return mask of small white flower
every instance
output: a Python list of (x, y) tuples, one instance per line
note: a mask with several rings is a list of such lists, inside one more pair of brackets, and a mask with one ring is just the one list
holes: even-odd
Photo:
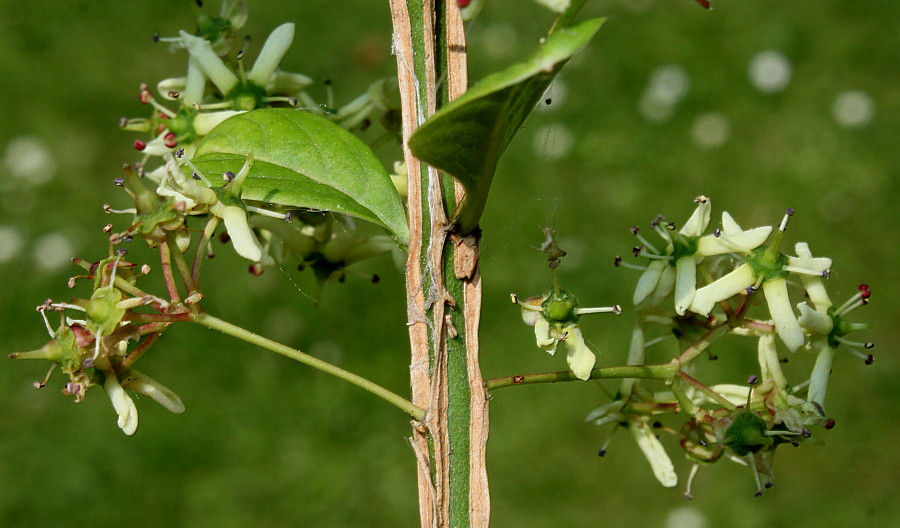
[(104, 387), (118, 415), (118, 426), (127, 435), (133, 435), (138, 427), (138, 415), (136, 407), (132, 399), (120, 384), (114, 371), (111, 369), (105, 372), (105, 376)]
[(648, 425), (649, 419), (643, 416), (630, 416), (628, 420), (628, 429), (651, 466), (655, 477), (664, 487), (675, 487), (679, 481), (672, 462), (652, 428)]

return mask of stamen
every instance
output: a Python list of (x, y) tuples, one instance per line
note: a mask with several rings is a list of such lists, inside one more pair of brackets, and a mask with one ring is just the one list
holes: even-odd
[(665, 336), (660, 336), (649, 341), (645, 342), (644, 347), (647, 348), (657, 344), (666, 340), (671, 336), (668, 335), (663, 335)]
[(248, 212), (253, 212), (265, 216), (285, 220), (287, 221), (286, 214), (276, 212), (253, 206), (244, 206)]
[(687, 480), (686, 490), (684, 496), (688, 501), (693, 499), (692, 491), (692, 486), (694, 479), (698, 473), (700, 468), (699, 464), (694, 464), (692, 467)]
[(44, 388), (47, 384), (53, 372), (57, 366), (57, 364), (53, 363), (47, 373), (44, 379), (40, 382), (34, 382), (33, 384), (34, 388), (39, 389)]
[(611, 307), (582, 308), (576, 308), (575, 313), (579, 315), (595, 313), (613, 313), (616, 315), (622, 315), (622, 309), (620, 305), (615, 305)]
[(754, 495), (757, 499), (763, 495), (763, 489), (759, 475), (754, 461), (753, 454), (748, 454), (747, 457), (748, 464), (752, 470), (757, 487), (757, 491)]

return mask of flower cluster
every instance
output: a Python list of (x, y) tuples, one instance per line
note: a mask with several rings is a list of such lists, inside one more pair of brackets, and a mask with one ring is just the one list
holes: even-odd
[[(84, 401), (88, 389), (94, 386), (103, 386), (118, 416), (118, 425), (127, 436), (134, 434), (138, 425), (137, 409), (128, 391), (148, 396), (173, 413), (183, 413), (184, 405), (176, 394), (150, 377), (132, 368), (133, 364), (156, 342), (169, 324), (166, 320), (173, 320), (188, 313), (184, 307), (145, 293), (136, 286), (136, 277), (150, 273), (149, 266), (139, 268), (123, 259), (121, 254), (92, 264), (75, 259), (90, 273), (70, 279), (70, 286), (74, 286), (78, 278), (94, 279), (93, 291), (90, 298), (76, 298), (67, 303), (56, 303), (49, 300), (37, 308), (43, 317), (52, 340), (38, 350), (10, 354), (12, 359), (37, 359), (50, 360), (53, 364), (44, 381), (35, 383), (35, 387), (44, 388), (54, 369), (59, 368), (69, 379), (61, 393), (74, 397), (76, 402)], [(142, 317), (132, 310), (146, 306), (157, 310), (163, 317), (157, 322), (140, 323)], [(60, 312), (60, 325), (54, 330), (46, 316), (47, 311)], [(83, 313), (83, 319), (72, 319), (65, 316), (66, 309)], [(153, 320), (149, 314), (144, 314), (143, 319)]]
[(553, 277), (553, 290), (539, 297), (532, 297), (521, 302), (514, 293), (511, 297), (514, 304), (519, 304), (523, 323), (533, 327), (537, 346), (551, 355), (555, 354), (558, 343), (565, 342), (567, 349), (567, 364), (576, 377), (582, 380), (589, 380), (596, 361), (596, 355), (585, 342), (578, 323), (582, 315), (590, 313), (614, 313), (619, 316), (622, 312), (620, 306), (593, 308), (581, 308), (576, 297), (570, 292), (559, 288), (555, 270), (566, 253), (557, 246), (556, 234), (551, 228), (544, 229), (545, 239), (541, 250), (548, 255), (549, 266)]
[[(758, 496), (773, 483), (772, 460), (777, 446), (785, 444), (797, 445), (812, 436), (815, 427), (831, 428), (835, 423), (825, 413), (825, 396), (836, 350), (841, 345), (871, 364), (872, 356), (863, 351), (874, 345), (848, 340), (851, 331), (870, 328), (868, 324), (847, 322), (846, 315), (869, 301), (870, 286), (860, 285), (858, 293), (838, 308), (834, 306), (826, 290), (832, 259), (813, 256), (806, 242), (795, 244), (795, 256), (782, 253), (780, 248), (792, 210), (788, 210), (777, 228), (766, 226), (745, 230), (726, 212), (722, 213), (721, 226), (708, 234), (712, 201), (701, 195), (693, 214), (681, 228), (659, 216), (650, 225), (664, 241), (655, 246), (635, 228), (631, 230), (641, 243), (632, 251), (636, 258), (647, 260), (645, 265), (628, 263), (618, 256), (615, 265), (642, 270), (633, 298), (637, 317), (627, 364), (644, 366), (649, 378), (667, 382), (665, 390), (652, 390), (647, 380), (625, 379), (613, 402), (597, 407), (586, 419), (594, 425), (612, 424), (630, 430), (662, 485), (674, 487), (679, 479), (657, 433), (668, 431), (678, 436), (680, 446), (693, 465), (686, 495), (690, 497), (691, 483), (699, 467), (725, 457), (751, 467), (756, 478)], [(726, 384), (707, 386), (695, 377), (700, 370), (695, 360), (715, 342), (729, 334), (756, 339), (759, 374), (752, 375), (748, 385)], [(789, 352), (813, 351), (817, 354), (807, 378), (792, 386), (782, 369), (776, 341), (780, 341)], [(678, 342), (678, 354), (669, 364), (645, 365), (645, 349), (673, 338)], [(690, 417), (679, 432), (663, 427), (656, 417), (673, 411)], [(755, 316), (755, 300), (761, 293), (769, 312), (761, 318)], [(807, 300), (796, 304), (791, 300), (790, 288), (799, 286)], [(653, 325), (662, 325), (666, 332), (648, 341), (645, 336)]]

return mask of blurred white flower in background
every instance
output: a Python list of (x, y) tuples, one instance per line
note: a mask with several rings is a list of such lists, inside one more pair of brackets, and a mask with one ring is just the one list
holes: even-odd
[(792, 67), (789, 61), (781, 52), (774, 50), (767, 50), (759, 53), (752, 58), (749, 67), (748, 74), (753, 85), (760, 91), (764, 93), (776, 93), (785, 90), (791, 81), (792, 73)]
[(838, 124), (846, 128), (858, 128), (868, 125), (872, 120), (874, 113), (874, 103), (871, 97), (866, 92), (855, 90), (841, 93), (835, 99), (832, 106), (832, 116)]
[(11, 140), (7, 145), (2, 162), (4, 171), (6, 173), (25, 186), (38, 186), (52, 179), (57, 169), (57, 164), (44, 142), (37, 138), (28, 136), (20, 136)]
[(686, 96), (690, 89), (691, 80), (684, 68), (676, 64), (666, 64), (656, 69), (650, 76), (647, 87), (643, 93), (639, 102), (639, 111), (644, 118), (652, 122), (663, 122), (671, 117), (677, 104)]
[(35, 242), (33, 249), (33, 256), (35, 264), (40, 270), (51, 272), (71, 263), (71, 259), (75, 252), (75, 247), (66, 235), (60, 232), (55, 232), (44, 235)]
[(691, 135), (693, 143), (704, 150), (710, 150), (720, 147), (726, 143), (730, 135), (731, 127), (729, 120), (723, 115), (718, 113), (706, 113), (698, 116), (691, 125)]
[(17, 229), (11, 226), (0, 226), (0, 264), (11, 261), (19, 255), (24, 244), (24, 239)]

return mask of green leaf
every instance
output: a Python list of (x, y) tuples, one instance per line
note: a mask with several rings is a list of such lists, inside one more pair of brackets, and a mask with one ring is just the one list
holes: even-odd
[(238, 172), (249, 154), (254, 155), (255, 161), (242, 188), (241, 198), (286, 206), (344, 213), (388, 228), (404, 246), (409, 244), (409, 232), (403, 204), (386, 170), (367, 145), (355, 136), (325, 118), (301, 111), (285, 109), (260, 109), (231, 117), (216, 127), (200, 141), (193, 162), (206, 175), (217, 175), (229, 171)]
[(466, 201), (456, 217), (461, 234), (467, 234), (475, 228), (483, 212), (494, 173), (501, 156), (550, 83), (570, 58), (587, 44), (606, 20), (598, 17), (575, 26), (559, 30), (550, 35), (529, 60), (487, 77), (427, 120), (410, 138), (409, 146), (417, 158), (447, 173), (461, 182), (467, 193)]

